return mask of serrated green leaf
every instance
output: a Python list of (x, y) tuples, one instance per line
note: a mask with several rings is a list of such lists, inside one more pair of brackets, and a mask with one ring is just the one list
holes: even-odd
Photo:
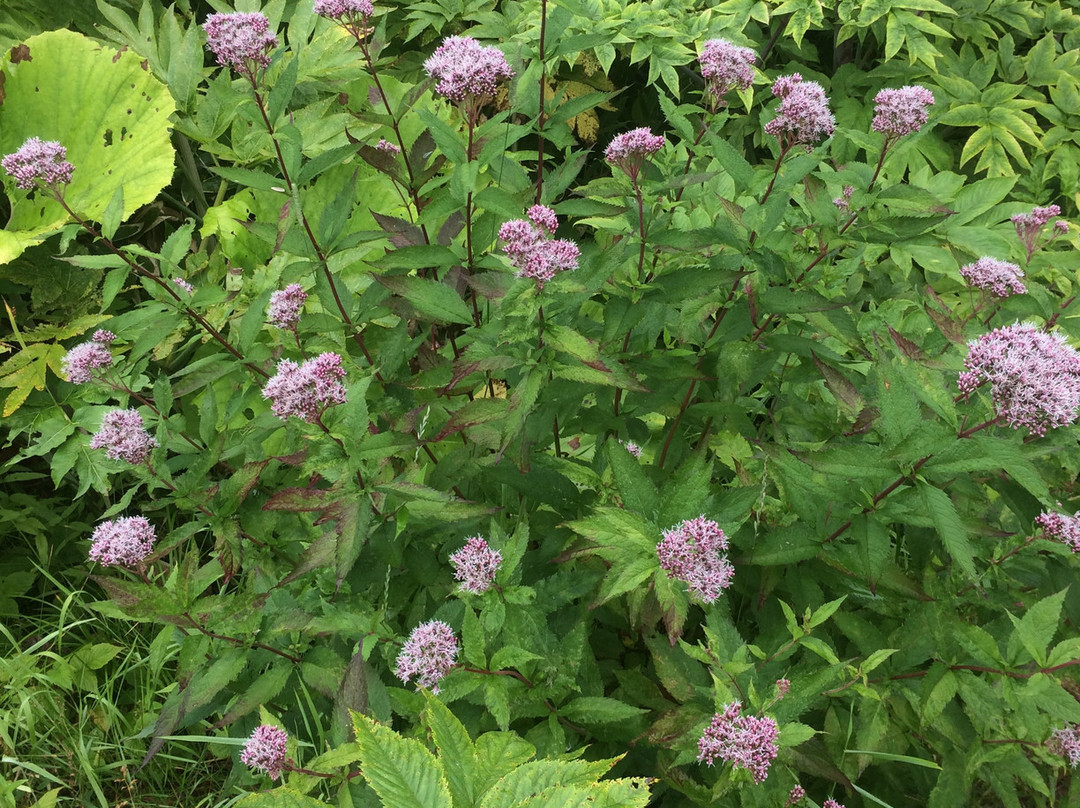
[(438, 322), (466, 324), (472, 324), (473, 320), (471, 311), (463, 299), (450, 287), (441, 283), (416, 276), (399, 276), (377, 275), (376, 279), (393, 292), (406, 300), (421, 314)]
[(425, 693), (426, 706), (424, 716), (439, 754), (439, 762), (442, 768), (455, 805), (460, 806), (473, 806), (476, 796), (477, 772), (476, 750), (463, 725), (443, 703), (430, 693)]
[(404, 738), (389, 728), (360, 713), (352, 712), (356, 741), (360, 748), (363, 777), (380, 798), (385, 808), (452, 808), (453, 803), (448, 784), (435, 757), (419, 741)]
[(946, 549), (952, 559), (964, 574), (971, 578), (976, 576), (973, 552), (968, 538), (967, 531), (948, 495), (939, 489), (925, 482), (920, 480), (917, 485), (923, 504), (930, 515)]
[[(1009, 612), (1009, 617), (1013, 623), (1015, 637), (1023, 647), (1039, 665), (1045, 665), (1050, 645), (1059, 625), (1062, 606), (1068, 587), (1055, 594), (1047, 597), (1030, 607), (1019, 620)], [(1010, 649), (1014, 643), (1010, 639)]]

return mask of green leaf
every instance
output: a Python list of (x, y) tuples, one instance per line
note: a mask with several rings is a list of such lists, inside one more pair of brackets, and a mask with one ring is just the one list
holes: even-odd
[(917, 486), (923, 503), (952, 559), (966, 576), (972, 578), (977, 577), (973, 553), (966, 530), (951, 500), (943, 491), (919, 479)]
[(248, 794), (236, 803), (237, 808), (327, 808), (327, 804), (321, 801), (305, 795), (287, 786), (283, 786), (270, 790), (263, 790)]
[(1014, 633), (1010, 640), (1010, 657), (1017, 660), (1017, 649), (1014, 649), (1014, 640), (1019, 642), (1035, 661), (1041, 666), (1045, 665), (1049, 648), (1059, 625), (1062, 606), (1068, 587), (1055, 594), (1047, 597), (1030, 607), (1020, 619), (1008, 612), (1014, 627)]
[(461, 259), (449, 248), (437, 245), (417, 245), (403, 247), (387, 252), (385, 256), (370, 262), (373, 266), (388, 270), (416, 270), (433, 267), (450, 267), (461, 263)]
[(225, 179), (241, 186), (258, 190), (284, 193), (285, 185), (283, 180), (266, 172), (232, 166), (207, 166), (211, 171)]
[(654, 518), (660, 504), (659, 492), (647, 477), (639, 460), (631, 455), (622, 444), (614, 440), (610, 440), (605, 444), (606, 456), (613, 473), (616, 485), (625, 507), (649, 519)]
[(401, 276), (375, 275), (376, 280), (396, 294), (404, 298), (422, 315), (438, 322), (466, 324), (472, 324), (473, 318), (468, 306), (455, 290), (444, 284), (416, 276)]
[(102, 227), (101, 230), (104, 237), (111, 240), (114, 236), (124, 216), (123, 186), (118, 186), (115, 191), (101, 218)]
[(452, 164), (459, 165), (468, 162), (465, 145), (461, 138), (460, 134), (454, 131), (444, 122), (433, 113), (423, 108), (417, 108), (416, 113), (427, 128), (439, 149)]
[(439, 760), (456, 807), (474, 805), (478, 773), (475, 748), (464, 727), (445, 705), (430, 693), (425, 692), (426, 707), (424, 717), (439, 753)]
[(559, 708), (559, 714), (570, 721), (581, 724), (594, 725), (611, 723), (628, 720), (644, 714), (646, 710), (632, 706), (616, 699), (604, 697), (580, 697)]
[(363, 776), (379, 797), (386, 808), (452, 808), (453, 803), (447, 782), (435, 757), (418, 741), (404, 738), (389, 728), (360, 713), (352, 712), (357, 744), (360, 748)]

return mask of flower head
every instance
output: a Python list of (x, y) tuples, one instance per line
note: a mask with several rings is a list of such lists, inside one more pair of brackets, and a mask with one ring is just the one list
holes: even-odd
[(108, 346), (115, 340), (115, 335), (108, 331), (98, 330), (93, 335), (91, 341), (79, 344), (69, 350), (62, 360), (62, 370), (70, 382), (77, 384), (81, 384), (89, 382), (96, 378), (100, 369), (111, 366), (113, 358)]
[(1068, 545), (1074, 553), (1080, 553), (1080, 512), (1070, 516), (1052, 512), (1044, 512), (1034, 519), (1036, 525), (1042, 528), (1047, 538), (1056, 540)]
[(272, 400), (271, 410), (283, 420), (292, 415), (313, 424), (329, 406), (346, 403), (346, 391), (341, 381), (345, 376), (341, 355), (328, 352), (308, 360), (299, 365), (289, 360), (282, 360), (278, 363), (276, 375), (268, 380), (262, 391), (263, 397)]
[(295, 331), (300, 317), (300, 312), (306, 301), (307, 295), (299, 284), (290, 284), (283, 290), (275, 291), (271, 296), (267, 314), (268, 322), (278, 328)]
[(669, 578), (681, 580), (687, 584), (691, 593), (706, 603), (712, 603), (730, 586), (734, 573), (734, 568), (724, 553), (728, 546), (727, 537), (717, 523), (702, 517), (684, 521), (663, 533), (663, 539), (656, 548), (661, 568), (667, 571)]
[(431, 688), (434, 693), (439, 693), (438, 682), (452, 669), (458, 650), (458, 643), (451, 627), (445, 623), (437, 620), (433, 620), (421, 624), (414, 629), (405, 643), (396, 661), (396, 674), (405, 684), (415, 677), (419, 687)]
[(142, 417), (136, 409), (123, 410), (118, 409), (109, 412), (104, 416), (101, 428), (91, 439), (90, 447), (95, 449), (104, 448), (108, 458), (116, 460), (122, 460), (134, 464), (141, 464), (146, 460), (152, 449), (159, 444), (145, 429)]
[(104, 566), (133, 566), (141, 562), (151, 553), (156, 537), (154, 529), (146, 518), (141, 517), (123, 517), (101, 523), (94, 531), (91, 538), (92, 544), (89, 554), (89, 559), (100, 563)]
[(1027, 292), (1026, 287), (1022, 280), (1024, 273), (1018, 265), (988, 257), (982, 257), (978, 261), (961, 267), (959, 272), (973, 287), (989, 290), (993, 295), (1003, 298), (1013, 294), (1023, 294)]
[(711, 765), (718, 758), (731, 762), (734, 769), (749, 769), (755, 783), (759, 784), (766, 779), (771, 764), (777, 755), (778, 724), (772, 718), (741, 715), (741, 703), (737, 701), (725, 706), (723, 713), (716, 713), (698, 743), (698, 760)]
[(499, 230), (499, 238), (506, 242), (504, 250), (517, 270), (517, 277), (535, 279), (538, 291), (560, 271), (577, 269), (580, 251), (575, 243), (568, 240), (551, 238), (557, 228), (556, 213), (546, 206), (535, 205), (527, 211), (528, 220), (513, 220), (505, 223)]
[(875, 113), (872, 123), (873, 130), (885, 134), (887, 141), (919, 131), (928, 119), (927, 107), (935, 103), (934, 95), (926, 87), (916, 86), (903, 86), (898, 89), (883, 89), (875, 96)]
[(764, 126), (764, 131), (778, 139), (784, 151), (798, 144), (804, 145), (809, 152), (815, 142), (832, 134), (835, 128), (835, 119), (829, 108), (828, 100), (821, 85), (816, 82), (803, 80), (799, 73), (777, 78), (772, 88), (773, 95), (782, 98), (776, 116)]
[(784, 807), (789, 808), (805, 798), (806, 794), (802, 786), (797, 784), (791, 789)]
[(706, 80), (708, 92), (718, 104), (722, 102), (723, 97), (733, 88), (744, 90), (750, 87), (753, 81), (753, 65), (757, 57), (753, 50), (735, 45), (729, 41), (721, 38), (706, 41), (699, 59), (702, 77)]
[(1080, 762), (1080, 724), (1066, 724), (1063, 728), (1055, 729), (1049, 741), (1051, 749), (1068, 760), (1069, 764), (1075, 768)]
[(784, 678), (776, 680), (777, 696), (778, 699), (782, 699), (789, 693), (791, 684), (789, 679)]
[(176, 275), (172, 280), (174, 284), (189, 294), (193, 294), (195, 290), (192, 284), (186, 280)]
[(628, 453), (634, 457), (640, 459), (642, 452), (641, 446), (632, 441), (628, 441), (624, 442), (620, 441)]
[(342, 22), (353, 22), (359, 19), (373, 17), (375, 12), (371, 0), (315, 0), (314, 11), (317, 15), (333, 19)]
[(1030, 324), (1015, 323), (992, 331), (969, 343), (969, 353), (965, 361), (966, 370), (960, 374), (958, 381), (960, 391), (967, 395), (988, 380), (991, 385), (992, 397), (998, 416), (1015, 429), (1026, 425), (1034, 435), (1043, 435), (1048, 428), (1071, 424), (1076, 418), (1080, 400), (1080, 354), (1066, 343), (1064, 336), (1045, 332)]
[[(1044, 207), (1035, 207), (1030, 213), (1015, 214), (1011, 218), (1018, 236), (1025, 246), (1028, 261), (1039, 246), (1038, 238), (1044, 226), (1054, 217), (1060, 215), (1060, 208), (1056, 204)], [(1063, 220), (1057, 220), (1054, 225), (1050, 241), (1068, 231), (1068, 223)]]
[(616, 136), (609, 144), (605, 151), (606, 161), (619, 167), (635, 183), (648, 157), (660, 151), (666, 142), (662, 135), (653, 135), (649, 127), (640, 127)]
[(397, 155), (401, 154), (401, 147), (383, 138), (378, 141), (375, 148), (380, 151), (389, 154)]
[(16, 180), (16, 187), (25, 190), (32, 190), (40, 186), (54, 188), (58, 185), (70, 183), (75, 166), (66, 160), (66, 148), (56, 141), (43, 141), (35, 136), (27, 139), (17, 151), (0, 158), (0, 166)]
[(484, 538), (478, 536), (468, 538), (464, 547), (451, 555), (449, 559), (455, 570), (454, 575), (455, 579), (461, 582), (460, 589), (477, 594), (481, 594), (489, 589), (502, 562), (501, 552), (491, 549)]
[(822, 808), (845, 808), (844, 805), (831, 798), (827, 798), (822, 804)]
[(449, 36), (424, 63), (425, 72), (437, 81), (436, 92), (454, 102), (463, 102), (468, 97), (478, 98), (493, 95), (499, 83), (512, 77), (513, 72), (502, 52), (496, 46), (486, 47), (471, 37)]
[(242, 763), (250, 767), (263, 771), (276, 781), (279, 777), (285, 765), (287, 738), (287, 733), (279, 727), (264, 724), (257, 727), (246, 742), (240, 757)]
[(207, 45), (214, 54), (219, 65), (229, 67), (253, 81), (258, 72), (270, 65), (270, 51), (279, 45), (277, 37), (270, 30), (269, 21), (265, 15), (257, 12), (217, 13), (208, 16), (203, 26), (207, 37)]
[(850, 185), (842, 187), (842, 196), (832, 199), (832, 204), (842, 211), (846, 211), (850, 209), (850, 201), (853, 195), (854, 187)]

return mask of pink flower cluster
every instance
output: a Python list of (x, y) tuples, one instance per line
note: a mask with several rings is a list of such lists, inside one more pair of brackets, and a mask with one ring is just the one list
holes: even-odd
[(778, 139), (784, 152), (796, 145), (804, 145), (809, 152), (815, 142), (832, 134), (835, 128), (835, 119), (829, 108), (828, 100), (821, 85), (812, 81), (804, 81), (801, 74), (796, 73), (777, 78), (772, 87), (772, 94), (781, 99), (777, 115), (765, 125), (764, 131)]
[(100, 369), (110, 367), (112, 363), (112, 356), (109, 346), (117, 337), (111, 332), (100, 329), (94, 332), (91, 341), (79, 344), (69, 350), (62, 360), (62, 370), (70, 382), (77, 384), (81, 384), (89, 382), (96, 378)]
[(449, 36), (424, 63), (425, 72), (437, 81), (435, 91), (454, 102), (463, 102), (468, 97), (476, 98), (493, 95), (499, 83), (512, 77), (513, 72), (502, 52), (496, 47), (485, 47), (471, 37)]
[(192, 294), (195, 292), (193, 285), (181, 277), (177, 276), (172, 279), (173, 283), (188, 294)]
[(373, 16), (375, 12), (371, 0), (315, 0), (314, 11), (317, 15), (333, 19), (345, 23), (354, 23)]
[(502, 556), (500, 552), (491, 548), (483, 537), (468, 537), (466, 545), (450, 556), (449, 560), (455, 570), (454, 575), (455, 579), (461, 582), (460, 589), (475, 594), (481, 594), (489, 589), (502, 562)]
[(267, 314), (268, 322), (278, 328), (295, 331), (299, 321), (300, 313), (307, 299), (307, 295), (299, 284), (290, 284), (283, 290), (275, 291), (271, 296)]
[(723, 713), (716, 713), (698, 743), (698, 760), (711, 765), (718, 758), (731, 762), (734, 769), (747, 769), (751, 774), (755, 783), (759, 784), (766, 779), (772, 762), (777, 756), (778, 725), (773, 718), (741, 715), (741, 703), (737, 701), (725, 706)]
[(802, 786), (797, 783), (791, 790), (789, 794), (784, 808), (789, 808), (805, 798), (806, 793)]
[(151, 553), (156, 537), (155, 530), (146, 518), (141, 517), (124, 517), (101, 523), (94, 531), (91, 538), (92, 544), (89, 554), (89, 559), (100, 563), (104, 566), (133, 566), (140, 563)]
[(207, 45), (214, 54), (219, 65), (229, 67), (253, 81), (258, 72), (270, 64), (269, 52), (279, 44), (277, 37), (269, 29), (269, 19), (259, 12), (238, 13), (216, 13), (208, 16), (203, 26), (207, 39)]
[(415, 677), (419, 687), (428, 687), (435, 693), (439, 692), (438, 682), (453, 668), (458, 651), (458, 643), (451, 627), (442, 621), (432, 620), (416, 626), (405, 643), (396, 661), (396, 674), (405, 684)]
[(660, 151), (666, 142), (662, 135), (653, 135), (649, 127), (640, 127), (615, 136), (605, 150), (605, 161), (617, 166), (635, 183), (648, 157)]
[(401, 154), (401, 147), (383, 138), (378, 141), (375, 148), (380, 151), (389, 154), (397, 155)]
[(777, 689), (777, 698), (782, 699), (789, 693), (791, 684), (789, 679), (784, 678), (776, 680), (775, 684)]
[(517, 270), (517, 277), (535, 279), (538, 291), (559, 272), (577, 269), (580, 251), (576, 244), (569, 240), (552, 238), (557, 228), (557, 220), (555, 212), (544, 205), (535, 205), (527, 211), (527, 220), (514, 220), (504, 223), (499, 231), (499, 238), (506, 242), (504, 249), (512, 264)]
[(656, 548), (661, 568), (667, 572), (669, 578), (681, 580), (687, 584), (690, 592), (706, 603), (713, 603), (731, 583), (734, 573), (734, 568), (724, 553), (728, 547), (727, 537), (717, 523), (702, 516), (694, 519), (684, 521), (663, 533), (663, 538)]
[(16, 180), (16, 187), (25, 190), (32, 190), (39, 186), (54, 188), (58, 185), (70, 183), (74, 169), (74, 165), (66, 160), (66, 148), (56, 141), (43, 141), (36, 137), (29, 137), (16, 152), (7, 155), (0, 159), (0, 166)]
[(960, 268), (959, 272), (973, 287), (989, 290), (993, 295), (1003, 298), (1013, 294), (1024, 294), (1028, 291), (1022, 280), (1024, 273), (1018, 265), (988, 257), (982, 257), (978, 261), (966, 265)]
[[(1054, 217), (1060, 215), (1060, 208), (1056, 204), (1044, 207), (1035, 207), (1030, 213), (1016, 214), (1010, 217), (1017, 234), (1026, 247), (1028, 262), (1039, 247), (1038, 238), (1044, 226)], [(1051, 241), (1060, 235), (1068, 232), (1068, 222), (1060, 219), (1055, 222)]]
[(278, 779), (285, 766), (287, 738), (287, 733), (279, 727), (264, 724), (257, 727), (246, 742), (240, 757), (242, 763), (248, 766), (266, 773), (274, 780)]
[(935, 103), (934, 95), (927, 88), (915, 85), (902, 87), (898, 89), (883, 89), (875, 96), (875, 114), (871, 124), (874, 131), (884, 134), (887, 142), (919, 131), (928, 119), (927, 107)]
[(620, 441), (628, 453), (639, 460), (642, 455), (642, 450), (639, 445), (632, 441), (626, 441), (624, 442)]
[(832, 199), (832, 204), (840, 210), (845, 212), (850, 209), (850, 202), (854, 191), (854, 187), (850, 185), (842, 187), (842, 196)]
[(328, 406), (346, 403), (346, 391), (341, 381), (346, 376), (340, 355), (328, 351), (299, 365), (289, 360), (282, 360), (278, 363), (276, 375), (267, 381), (262, 390), (263, 397), (271, 400), (271, 410), (283, 420), (292, 415), (310, 423), (316, 422)]
[(822, 804), (822, 808), (845, 808), (844, 805), (831, 798), (827, 798)]
[(1075, 553), (1080, 553), (1080, 512), (1070, 516), (1052, 512), (1042, 512), (1034, 521), (1044, 532), (1047, 538), (1059, 541), (1067, 545)]
[(753, 65), (757, 58), (755, 52), (748, 48), (737, 46), (728, 40), (720, 38), (706, 41), (699, 59), (702, 77), (706, 80), (708, 91), (717, 103), (722, 103), (723, 97), (733, 88), (744, 90), (750, 87), (753, 81)]
[(1062, 728), (1054, 730), (1049, 743), (1053, 750), (1067, 759), (1070, 765), (1075, 768), (1080, 762), (1080, 724), (1067, 724)]
[(984, 382), (990, 381), (992, 397), (998, 416), (1014, 428), (1027, 426), (1032, 434), (1042, 436), (1048, 428), (1071, 424), (1076, 418), (1080, 400), (1080, 354), (1066, 343), (1064, 336), (1045, 332), (1031, 324), (1016, 323), (992, 331), (969, 343), (969, 353), (965, 360), (966, 371), (961, 373), (958, 380), (960, 391), (967, 396)]
[(123, 410), (117, 409), (109, 412), (104, 416), (101, 428), (91, 439), (90, 447), (96, 449), (105, 448), (108, 459), (121, 460), (137, 465), (144, 462), (153, 448), (158, 445), (156, 439), (145, 429), (142, 417), (136, 409)]

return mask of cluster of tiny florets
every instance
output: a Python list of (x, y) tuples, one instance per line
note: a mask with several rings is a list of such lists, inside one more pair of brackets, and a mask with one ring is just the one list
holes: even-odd
[(1049, 742), (1051, 749), (1068, 760), (1069, 764), (1075, 768), (1080, 762), (1080, 724), (1066, 724), (1064, 727), (1054, 730)]
[(504, 249), (512, 264), (517, 270), (516, 276), (536, 280), (538, 291), (559, 272), (577, 269), (580, 251), (576, 244), (569, 240), (551, 238), (557, 228), (557, 218), (553, 210), (541, 205), (535, 205), (527, 211), (527, 220), (511, 220), (503, 224), (499, 231), (499, 238), (506, 242)]
[(113, 333), (105, 330), (98, 330), (93, 335), (91, 341), (79, 344), (70, 349), (62, 360), (62, 371), (69, 381), (75, 384), (81, 384), (89, 382), (96, 378), (99, 370), (111, 366), (113, 358), (109, 346), (116, 338)]
[(648, 157), (660, 151), (666, 142), (662, 135), (653, 135), (649, 127), (639, 127), (614, 137), (605, 150), (606, 161), (619, 167), (635, 183)]
[(262, 390), (263, 397), (271, 400), (271, 410), (283, 420), (292, 415), (313, 424), (329, 406), (346, 403), (346, 391), (342, 381), (345, 375), (341, 356), (335, 353), (324, 353), (299, 365), (289, 360), (282, 360), (278, 363), (276, 375), (267, 381)]
[(499, 83), (512, 77), (513, 72), (502, 52), (496, 47), (485, 47), (471, 37), (449, 36), (424, 63), (425, 72), (437, 81), (436, 92), (454, 102), (461, 102), (470, 96), (475, 98), (493, 95)]
[(755, 52), (748, 48), (738, 46), (723, 38), (706, 41), (699, 59), (702, 77), (706, 80), (708, 93), (719, 103), (726, 94), (733, 88), (744, 90), (750, 87), (753, 81), (753, 65), (757, 58)]
[(1044, 512), (1035, 518), (1035, 524), (1042, 528), (1046, 537), (1066, 544), (1074, 553), (1080, 553), (1080, 512), (1070, 516), (1054, 512)]
[(987, 290), (997, 297), (1006, 297), (1013, 294), (1025, 294), (1027, 290), (1022, 280), (1024, 272), (1018, 265), (988, 257), (983, 257), (975, 262), (966, 265), (960, 268), (959, 273), (974, 287)]
[(927, 88), (917, 85), (903, 87), (896, 89), (883, 89), (875, 96), (875, 114), (871, 124), (874, 131), (884, 134), (889, 141), (908, 134), (917, 133), (928, 120), (928, 106), (935, 103), (934, 95)]
[(371, 0), (315, 0), (314, 10), (317, 15), (343, 22), (352, 22), (359, 18), (371, 18), (374, 14), (374, 8)]
[(796, 784), (790, 791), (786, 802), (784, 808), (790, 808), (805, 798), (806, 793), (801, 785)]
[(850, 202), (854, 191), (854, 187), (850, 185), (842, 187), (842, 196), (832, 199), (832, 204), (840, 210), (845, 212), (850, 209)]
[(94, 531), (91, 538), (92, 544), (89, 554), (90, 561), (96, 561), (105, 566), (133, 566), (141, 562), (151, 553), (156, 537), (155, 530), (146, 518), (141, 517), (124, 517), (101, 523)]
[(773, 718), (741, 715), (741, 704), (737, 701), (725, 706), (723, 713), (716, 713), (698, 743), (698, 760), (710, 765), (719, 758), (732, 763), (734, 769), (747, 769), (751, 774), (755, 783), (759, 784), (766, 779), (772, 762), (777, 756), (778, 725)]
[(634, 457), (640, 459), (642, 455), (642, 449), (639, 445), (632, 441), (626, 441), (624, 442), (620, 441), (628, 453)]
[(270, 64), (270, 51), (279, 45), (278, 37), (270, 31), (269, 19), (259, 12), (238, 13), (216, 13), (208, 16), (203, 26), (207, 39), (207, 45), (214, 54), (219, 65), (228, 67), (253, 79), (257, 72)]
[(397, 155), (401, 154), (401, 147), (383, 138), (378, 141), (375, 148), (380, 151), (390, 154)]
[(107, 457), (116, 460), (122, 460), (134, 464), (140, 464), (145, 461), (154, 447), (158, 445), (157, 440), (146, 431), (142, 417), (138, 411), (133, 409), (124, 410), (118, 409), (109, 412), (104, 416), (101, 428), (91, 439), (90, 447), (96, 449), (105, 448)]
[(186, 280), (176, 275), (172, 280), (173, 283), (184, 291), (189, 294), (193, 294), (195, 290), (193, 285)]
[(992, 397), (998, 416), (1013, 428), (1028, 427), (1034, 435), (1043, 435), (1046, 429), (1071, 424), (1076, 418), (1080, 400), (1080, 354), (1066, 343), (1064, 336), (1045, 332), (1030, 324), (1015, 323), (992, 331), (969, 343), (969, 353), (965, 360), (966, 371), (961, 373), (958, 380), (960, 391), (968, 395), (987, 380), (991, 385)]
[(776, 116), (764, 126), (764, 131), (778, 139), (785, 150), (799, 144), (804, 145), (808, 150), (819, 140), (832, 134), (835, 128), (835, 119), (829, 108), (829, 103), (822, 86), (816, 82), (803, 80), (799, 73), (779, 77), (773, 84), (772, 93), (781, 100)]
[(713, 603), (731, 583), (735, 570), (724, 553), (728, 547), (727, 537), (717, 523), (702, 517), (684, 521), (663, 533), (663, 539), (656, 548), (661, 568), (667, 572), (669, 578), (681, 580), (687, 584), (690, 592), (706, 603)]
[(845, 808), (844, 805), (831, 798), (827, 798), (822, 804), (822, 808)]
[(789, 693), (791, 684), (789, 680), (785, 678), (777, 679), (775, 684), (777, 689), (777, 698), (782, 699)]
[(483, 537), (469, 537), (464, 547), (451, 555), (449, 560), (455, 571), (454, 578), (459, 581), (461, 590), (477, 594), (481, 594), (489, 589), (494, 581), (498, 569), (502, 562), (502, 556), (500, 552), (491, 548)]
[(278, 779), (285, 765), (287, 741), (288, 737), (286, 732), (281, 728), (271, 725), (259, 725), (245, 743), (240, 759), (243, 764), (262, 771), (269, 775), (274, 780)]
[(32, 190), (39, 186), (52, 187), (70, 182), (74, 171), (74, 165), (66, 160), (66, 148), (56, 141), (43, 141), (35, 136), (27, 139), (17, 151), (0, 158), (0, 166), (16, 180), (16, 187), (25, 190)]
[(442, 621), (433, 620), (421, 624), (414, 629), (403, 646), (396, 663), (396, 676), (406, 683), (415, 678), (419, 687), (429, 688), (435, 693), (439, 692), (438, 682), (453, 668), (458, 651), (458, 643), (451, 627)]
[[(1029, 261), (1039, 245), (1038, 238), (1044, 226), (1054, 217), (1060, 215), (1060, 208), (1056, 204), (1044, 207), (1036, 207), (1029, 213), (1016, 214), (1011, 217), (1011, 221), (1014, 225), (1017, 235), (1024, 244), (1027, 252), (1027, 257)], [(1060, 235), (1068, 232), (1068, 222), (1060, 219), (1055, 222), (1052, 233), (1051, 241)]]
[(270, 324), (285, 330), (295, 330), (299, 321), (300, 313), (307, 299), (307, 295), (299, 284), (290, 284), (283, 290), (275, 291), (271, 296), (266, 318)]

